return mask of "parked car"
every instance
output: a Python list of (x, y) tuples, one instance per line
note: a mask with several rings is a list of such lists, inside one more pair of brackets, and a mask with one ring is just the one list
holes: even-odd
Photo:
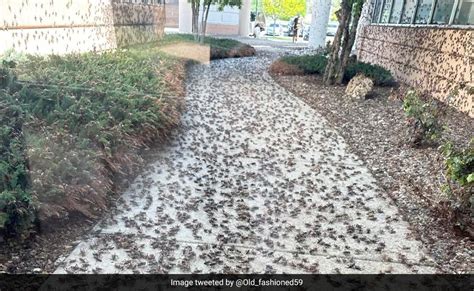
[(339, 25), (340, 24), (336, 21), (332, 21), (328, 23), (327, 30), (327, 36), (335, 36), (337, 29)]
[(310, 26), (311, 25), (306, 25), (308, 26), (305, 26), (302, 33), (303, 33), (303, 40), (307, 40), (305, 41), (309, 40)]
[(283, 26), (278, 23), (272, 23), (268, 25), (266, 29), (266, 35), (272, 35), (279, 36), (283, 35)]

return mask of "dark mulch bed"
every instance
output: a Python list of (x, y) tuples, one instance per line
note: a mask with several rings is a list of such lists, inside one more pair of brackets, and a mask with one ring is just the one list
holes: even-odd
[(231, 48), (227, 48), (215, 47), (211, 46), (211, 60), (223, 59), (227, 58), (231, 58), (248, 57), (253, 56), (256, 54), (256, 50), (252, 46), (245, 44), (240, 44), (236, 46)]
[[(443, 174), (443, 159), (437, 147), (413, 148), (407, 141), (407, 125), (401, 101), (389, 99), (391, 88), (375, 88), (372, 98), (364, 101), (350, 101), (344, 97), (344, 87), (324, 87), (319, 76), (283, 76), (273, 75), (274, 79), (281, 85), (298, 96), (322, 115), (336, 128), (349, 144), (354, 152), (363, 159), (377, 180), (380, 187), (392, 197), (411, 226), (414, 234), (423, 241), (428, 251), (434, 258), (443, 272), (471, 272), (474, 268), (473, 252), (474, 242), (467, 233), (461, 231), (453, 220), (449, 209), (443, 208), (443, 202), (449, 199), (439, 190), (444, 181)], [(466, 115), (446, 107), (441, 121), (449, 127), (445, 134), (457, 144), (467, 144), (472, 137), (474, 130), (474, 121)]]
[(78, 240), (92, 228), (93, 222), (83, 220), (72, 223), (59, 228), (53, 232), (44, 233), (33, 235), (29, 238), (21, 242), (17, 240), (12, 240), (1, 246), (0, 253), (0, 273), (5, 272), (14, 274), (31, 273), (54, 273), (56, 260), (61, 256), (66, 254), (71, 251), (78, 242)]

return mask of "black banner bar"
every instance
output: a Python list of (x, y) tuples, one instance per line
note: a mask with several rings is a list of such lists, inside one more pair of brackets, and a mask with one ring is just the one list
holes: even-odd
[(0, 290), (126, 290), (273, 290), (376, 290), (425, 290), (429, 291), (464, 290), (474, 291), (474, 281), (472, 275), (225, 275), (219, 274), (197, 275), (186, 274), (180, 275), (18, 275), (0, 274)]

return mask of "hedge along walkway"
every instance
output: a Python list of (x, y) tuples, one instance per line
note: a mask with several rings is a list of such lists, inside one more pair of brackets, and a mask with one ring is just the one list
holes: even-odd
[(123, 195), (116, 209), (63, 260), (56, 272), (143, 273), (223, 272), (229, 273), (276, 272), (300, 273), (309, 272), (377, 273), (382, 272), (411, 273), (418, 272), (427, 273), (436, 271), (431, 259), (425, 257), (421, 243), (411, 236), (408, 224), (401, 219), (394, 205), (376, 186), (374, 179), (359, 159), (349, 152), (343, 138), (316, 112), (274, 82), (266, 73), (269, 58), (246, 58), (216, 61), (208, 65), (197, 65), (191, 68), (188, 81), (187, 109), (184, 115), (181, 129), (151, 165)]

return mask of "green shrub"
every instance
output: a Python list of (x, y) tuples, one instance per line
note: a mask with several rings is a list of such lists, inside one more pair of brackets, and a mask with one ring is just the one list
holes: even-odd
[[(63, 218), (70, 214), (81, 214), (87, 217), (96, 217), (106, 206), (106, 196), (113, 188), (111, 179), (134, 172), (141, 163), (140, 151), (165, 133), (179, 121), (179, 99), (169, 98), (165, 96), (175, 96), (177, 69), (183, 67), (183, 61), (162, 54), (156, 49), (151, 48), (147, 50), (131, 49), (97, 54), (89, 53), (77, 55), (38, 57), (31, 56), (12, 66), (18, 75), (19, 82), (9, 68), (0, 70), (0, 81), (5, 80), (0, 91), (0, 146), (0, 228), (20, 231), (31, 224), (36, 215), (42, 222), (52, 217)], [(170, 72), (175, 72), (170, 82)]]
[[(380, 66), (356, 61), (351, 61), (346, 69), (344, 76), (344, 81), (347, 82), (355, 76), (360, 73), (372, 79), (377, 86), (392, 86), (395, 82), (391, 73), (387, 70)], [(327, 57), (323, 54), (317, 54), (313, 55), (291, 56), (284, 56), (279, 60), (288, 64), (293, 65), (302, 70), (307, 74), (323, 74), (327, 65)]]
[(23, 124), (24, 114), (19, 106), (16, 106), (11, 103), (14, 98), (4, 89), (0, 89), (0, 193), (0, 231), (15, 234), (20, 234), (29, 227), (35, 217), (31, 193), (29, 190), (30, 184), (26, 151), (23, 135)]
[(146, 129), (160, 129), (163, 120), (160, 114), (162, 101), (161, 95), (172, 95), (158, 71), (172, 66), (154, 54), (138, 53), (132, 51), (111, 53), (74, 55), (48, 58), (34, 57), (26, 64), (22, 66), (22, 74), (34, 84), (23, 88), (19, 93), (19, 99), (24, 109), (35, 117), (45, 121), (47, 125), (60, 127), (81, 138), (88, 138), (106, 148), (111, 150), (119, 145), (125, 145), (129, 142), (123, 137), (150, 131)]
[[(214, 48), (232, 49), (240, 46), (245, 45), (243, 43), (233, 39), (208, 37), (204, 37), (204, 44), (207, 44)], [(194, 35), (190, 34), (168, 34), (161, 40), (156, 44), (163, 44), (181, 42), (195, 42)]]
[(392, 86), (395, 82), (390, 72), (384, 68), (378, 65), (375, 65), (357, 61), (349, 63), (346, 69), (344, 76), (344, 80), (347, 82), (355, 76), (360, 73), (372, 79), (375, 85), (380, 86)]
[(474, 139), (472, 139), (469, 145), (465, 148), (460, 149), (455, 147), (452, 142), (448, 142), (443, 145), (442, 150), (444, 158), (447, 182), (443, 187), (443, 191), (457, 200), (461, 209), (470, 209), (471, 216), (474, 215), (474, 190), (473, 192), (474, 184)]
[(1, 66), (0, 64), (0, 89), (7, 89), (11, 87), (13, 83), (14, 79), (14, 77), (10, 70), (5, 66)]
[(474, 183), (474, 140), (472, 140), (469, 146), (463, 149), (456, 149), (452, 142), (447, 142), (443, 147), (443, 154), (445, 158), (446, 170), (447, 176), (461, 186), (472, 186)]
[(296, 66), (307, 74), (323, 74), (325, 70), (327, 63), (327, 58), (322, 55), (304, 55), (302, 56), (285, 56), (281, 58), (281, 62), (282, 61), (288, 64)]
[(438, 107), (435, 102), (428, 103), (424, 102), (415, 91), (409, 91), (404, 99), (403, 108), (407, 117), (409, 117), (409, 121), (413, 130), (413, 144), (418, 145), (424, 141), (431, 142), (437, 141), (441, 136), (443, 128), (438, 119), (439, 111)]

